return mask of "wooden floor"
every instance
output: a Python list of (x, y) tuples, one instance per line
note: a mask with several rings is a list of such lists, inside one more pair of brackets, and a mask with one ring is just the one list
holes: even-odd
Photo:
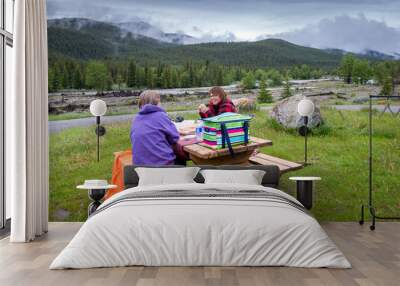
[(29, 244), (10, 244), (7, 238), (0, 241), (0, 286), (35, 285), (69, 286), (82, 285), (165, 285), (169, 286), (188, 285), (257, 285), (362, 285), (400, 285), (400, 223), (386, 222), (377, 224), (376, 232), (372, 232), (368, 229), (368, 225), (360, 226), (356, 223), (326, 223), (323, 227), (344, 253), (352, 264), (353, 268), (348, 270), (330, 269), (310, 269), (278, 267), (136, 267), (78, 270), (48, 270), (48, 266), (54, 258), (74, 235), (82, 224), (76, 223), (51, 223), (49, 233), (41, 239)]

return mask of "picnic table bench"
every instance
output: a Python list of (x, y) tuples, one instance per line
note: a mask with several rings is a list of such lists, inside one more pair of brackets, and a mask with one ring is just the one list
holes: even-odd
[(283, 173), (296, 170), (303, 168), (303, 165), (295, 162), (290, 161), (276, 157), (262, 153), (259, 153), (255, 155), (250, 157), (249, 160), (250, 163), (258, 165), (275, 165), (279, 167), (281, 175)]

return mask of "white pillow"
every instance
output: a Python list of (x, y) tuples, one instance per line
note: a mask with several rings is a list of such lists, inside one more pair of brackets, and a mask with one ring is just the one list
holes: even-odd
[(173, 168), (154, 168), (138, 167), (134, 169), (138, 175), (139, 179), (138, 186), (160, 185), (173, 184), (178, 184), (195, 183), (194, 179), (201, 168), (195, 167)]
[(201, 173), (205, 180), (205, 184), (215, 183), (238, 184), (257, 185), (261, 185), (264, 176), (266, 172), (261, 170), (202, 170)]

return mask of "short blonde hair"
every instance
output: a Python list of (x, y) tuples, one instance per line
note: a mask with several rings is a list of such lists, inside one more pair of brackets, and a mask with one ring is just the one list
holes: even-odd
[(139, 97), (139, 108), (141, 108), (145, 105), (147, 104), (158, 105), (160, 102), (160, 97), (159, 93), (153, 90), (146, 90), (141, 93)]

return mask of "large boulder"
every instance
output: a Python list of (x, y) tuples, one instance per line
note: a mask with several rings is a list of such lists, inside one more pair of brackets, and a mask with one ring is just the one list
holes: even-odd
[[(298, 128), (304, 124), (302, 118), (297, 111), (297, 106), (300, 101), (305, 97), (301, 95), (296, 95), (291, 97), (290, 97), (279, 102), (275, 106), (270, 113), (271, 117), (286, 128)], [(315, 106), (315, 110), (309, 121), (308, 126), (312, 128), (319, 126), (323, 121), (321, 116), (320, 109), (316, 106), (316, 102), (314, 101)]]

